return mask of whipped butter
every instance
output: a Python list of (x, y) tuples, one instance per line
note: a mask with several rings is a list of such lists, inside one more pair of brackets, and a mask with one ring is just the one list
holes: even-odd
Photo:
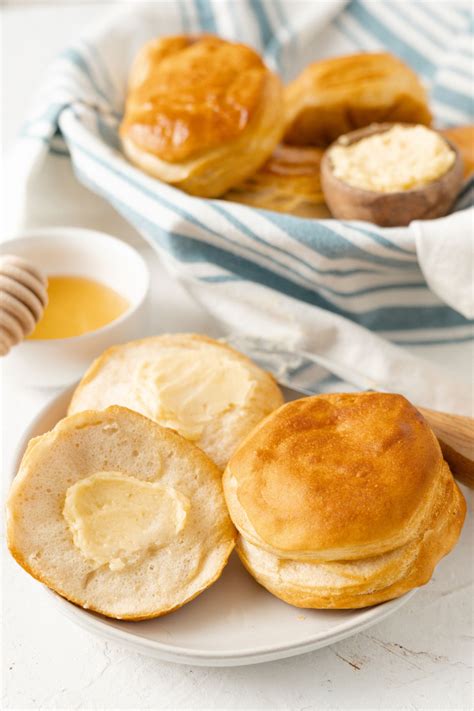
[(97, 566), (108, 565), (111, 570), (119, 570), (132, 563), (149, 550), (165, 547), (178, 535), (185, 525), (190, 501), (173, 488), (153, 482), (145, 481), (117, 472), (104, 471), (95, 473), (77, 482), (67, 489), (63, 514), (73, 537), (74, 544), (86, 558), (95, 562)]
[(133, 387), (141, 412), (164, 426), (174, 429), (187, 439), (194, 440), (199, 439), (206, 424), (230, 409), (246, 405), (254, 384), (247, 369), (214, 349), (198, 350), (192, 353), (187, 349), (171, 348), (151, 360), (142, 361), (135, 372)]
[(441, 177), (451, 168), (455, 161), (455, 153), (438, 133), (420, 125), (408, 126), (396, 125), (384, 132), (373, 134), (346, 146), (342, 137), (330, 151), (331, 166), (335, 177), (352, 186), (366, 190), (386, 193), (403, 191), (421, 187)]

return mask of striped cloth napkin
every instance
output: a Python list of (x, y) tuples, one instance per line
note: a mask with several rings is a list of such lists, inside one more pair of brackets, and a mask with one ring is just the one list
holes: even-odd
[[(464, 187), (454, 214), (437, 221), (415, 222), (407, 228), (384, 229), (365, 223), (303, 219), (223, 201), (193, 198), (140, 172), (128, 163), (120, 149), (117, 130), (122, 115), (129, 67), (134, 54), (145, 41), (161, 34), (208, 31), (248, 43), (263, 53), (268, 64), (289, 81), (309, 62), (331, 55), (384, 48), (403, 58), (428, 85), (437, 126), (472, 122), (472, 61), (471, 6), (469, 0), (407, 2), (400, 0), (327, 0), (320, 2), (297, 0), (177, 0), (173, 2), (139, 3), (117, 9), (58, 57), (39, 92), (36, 105), (24, 127), (15, 158), (19, 201), (17, 230), (38, 223), (38, 216), (52, 213), (44, 204), (54, 185), (55, 201), (69, 204), (74, 215), (75, 186), (60, 182), (63, 161), (70, 159), (78, 182), (114, 206), (156, 249), (165, 264), (200, 302), (231, 332), (270, 340), (294, 351), (319, 351), (350, 370), (362, 364), (380, 386), (394, 380), (421, 404), (445, 403), (450, 386), (438, 370), (426, 379), (426, 364), (393, 344), (455, 343), (473, 338), (472, 259), (472, 181)], [(452, 407), (466, 411), (466, 405), (456, 406), (463, 397), (459, 390)]]

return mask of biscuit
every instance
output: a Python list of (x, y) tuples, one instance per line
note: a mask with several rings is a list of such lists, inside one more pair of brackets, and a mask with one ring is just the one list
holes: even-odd
[(438, 560), (452, 549), (459, 536), (465, 516), (465, 502), (443, 457), (436, 437), (420, 413), (401, 395), (377, 393), (319, 395), (290, 402), (271, 414), (248, 435), (229, 462), (224, 474), (224, 492), (231, 517), (240, 533), (238, 552), (245, 566), (271, 592), (292, 604), (311, 607), (361, 607), (390, 599), (428, 581)]
[(176, 433), (124, 408), (111, 407), (101, 412), (87, 411), (65, 418), (51, 431), (31, 441), (12, 485), (7, 504), (8, 524), (8, 545), (13, 556), (26, 571), (71, 602), (113, 618), (134, 620), (157, 617), (180, 607), (203, 591), (219, 577), (234, 546), (235, 532), (225, 506), (219, 469), (202, 451)]
[(428, 105), (426, 91), (415, 73), (403, 61), (388, 53), (361, 53), (331, 58), (312, 63), (292, 82), (285, 89), (286, 130), (284, 139), (286, 143), (300, 145), (327, 146), (340, 136), (351, 131), (375, 123), (396, 122), (419, 123), (430, 126), (432, 118)]
[(282, 136), (284, 126), (283, 89), (280, 79), (266, 67), (258, 54), (246, 45), (230, 42), (211, 35), (194, 36), (180, 35), (152, 40), (139, 51), (131, 70), (124, 117), (120, 129), (123, 148), (130, 161), (147, 173), (163, 181), (174, 185), (191, 194), (206, 197), (218, 197), (256, 171), (272, 152)]

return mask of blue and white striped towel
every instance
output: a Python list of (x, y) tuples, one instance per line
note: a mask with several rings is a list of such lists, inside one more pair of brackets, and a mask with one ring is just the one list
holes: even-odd
[(441, 220), (414, 223), (408, 228), (381, 229), (366, 223), (307, 220), (222, 201), (193, 198), (140, 172), (128, 163), (121, 152), (117, 134), (124, 103), (129, 65), (138, 48), (151, 37), (173, 33), (207, 31), (249, 43), (264, 53), (267, 62), (288, 81), (309, 62), (327, 56), (362, 50), (388, 49), (407, 61), (428, 85), (438, 126), (472, 122), (472, 61), (471, 6), (469, 0), (416, 2), (401, 0), (205, 0), (162, 1), (154, 3), (136, 3), (113, 14), (71, 48), (65, 50), (51, 68), (35, 108), (23, 130), (20, 148), (26, 206), (32, 199), (32, 177), (41, 175), (45, 162), (65, 153), (70, 156), (78, 181), (111, 203), (155, 247), (168, 267), (229, 331), (273, 337), (296, 348), (312, 350), (321, 346), (320, 331), (337, 333), (340, 354), (351, 342), (360, 344), (349, 357), (370, 361), (370, 352), (395, 353), (387, 340), (401, 344), (461, 342), (472, 338), (472, 184), (465, 186), (455, 213)]

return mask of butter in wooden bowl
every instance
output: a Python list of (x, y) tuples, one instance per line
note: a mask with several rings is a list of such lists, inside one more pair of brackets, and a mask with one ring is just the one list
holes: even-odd
[(322, 160), (321, 173), (322, 186), (326, 202), (334, 217), (341, 219), (365, 220), (382, 226), (404, 226), (417, 219), (432, 219), (446, 215), (452, 206), (461, 187), (463, 178), (463, 164), (458, 148), (438, 132), (421, 125), (409, 124), (374, 124), (368, 127), (343, 135), (329, 147)]

